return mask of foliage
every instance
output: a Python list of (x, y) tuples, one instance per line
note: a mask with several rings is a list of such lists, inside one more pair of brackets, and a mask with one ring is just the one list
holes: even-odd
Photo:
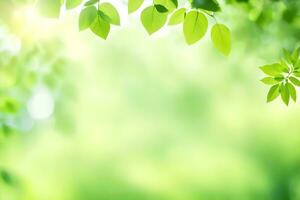
[(289, 104), (290, 98), (296, 102), (297, 96), (295, 86), (300, 88), (300, 80), (297, 79), (300, 77), (300, 48), (297, 48), (291, 53), (284, 49), (284, 58), (279, 62), (274, 64), (261, 66), (260, 68), (268, 77), (263, 78), (261, 81), (268, 85), (272, 85), (268, 93), (267, 102), (270, 102), (276, 99), (280, 94), (283, 102), (287, 105)]

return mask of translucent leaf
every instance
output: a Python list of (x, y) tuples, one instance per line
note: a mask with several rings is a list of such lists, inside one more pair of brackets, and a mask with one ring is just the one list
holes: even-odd
[(269, 91), (267, 97), (267, 102), (270, 102), (274, 100), (278, 97), (280, 93), (279, 92), (279, 84), (272, 86)]
[(289, 77), (289, 80), (295, 85), (299, 87), (300, 87), (300, 82), (297, 78), (293, 77)]
[(276, 76), (281, 74), (282, 72), (282, 66), (280, 64), (276, 63), (274, 64), (261, 66), (260, 69), (266, 74), (272, 76)]
[(158, 5), (162, 5), (163, 6), (170, 12), (171, 12), (177, 8), (178, 4), (177, 0), (154, 0), (154, 4)]
[(66, 8), (69, 9), (75, 8), (81, 4), (82, 2), (82, 0), (66, 0)]
[(190, 45), (195, 43), (201, 39), (205, 34), (207, 30), (208, 26), (208, 22), (207, 19), (204, 14), (201, 13), (197, 11), (190, 11), (186, 16), (184, 20), (183, 29), (184, 34), (186, 42)]
[(279, 84), (277, 83), (281, 82), (272, 77), (266, 77), (261, 80), (261, 81), (266, 84), (269, 85)]
[(185, 17), (186, 8), (185, 10), (185, 8), (181, 8), (177, 10), (176, 10), (172, 15), (169, 21), (169, 25), (176, 25), (182, 23)]
[(154, 6), (151, 6), (144, 9), (141, 14), (141, 21), (143, 25), (147, 31), (150, 35), (162, 28), (166, 22), (167, 18), (167, 14), (165, 13), (161, 13), (156, 10)]
[(120, 25), (120, 17), (118, 12), (114, 6), (112, 4), (108, 3), (102, 3), (99, 8), (100, 12), (101, 11), (110, 18), (110, 23), (116, 25)]
[(297, 96), (295, 87), (290, 83), (287, 83), (287, 87), (289, 91), (289, 93), (292, 99), (296, 102)]
[(221, 24), (215, 24), (212, 29), (211, 32), (211, 38), (215, 47), (222, 53), (227, 56), (230, 54), (231, 48), (231, 35), (230, 31), (225, 25)]
[(144, 0), (128, 0), (128, 13), (131, 13), (135, 11), (143, 4)]
[(38, 10), (41, 15), (46, 17), (53, 18), (58, 18), (60, 14), (61, 4), (61, 0), (38, 0), (36, 4)]
[(99, 0), (91, 0), (87, 1), (84, 5), (86, 6), (90, 6), (95, 4), (99, 2)]
[(281, 84), (280, 87), (281, 98), (283, 102), (287, 105), (289, 104), (290, 96), (289, 89), (287, 85), (288, 84)]
[(79, 18), (79, 29), (80, 31), (86, 29), (90, 27), (91, 25), (95, 20), (97, 16), (97, 10), (94, 6), (90, 6), (85, 8), (81, 11)]
[(93, 32), (100, 37), (104, 39), (107, 39), (107, 37), (110, 31), (110, 25), (108, 21), (103, 18), (104, 17), (99, 14), (98, 15), (96, 19), (92, 24), (90, 28), (92, 31)]

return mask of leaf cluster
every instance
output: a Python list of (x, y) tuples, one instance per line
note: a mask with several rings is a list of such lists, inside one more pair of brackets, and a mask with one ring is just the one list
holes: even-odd
[(300, 87), (300, 47), (295, 49), (292, 53), (284, 49), (283, 52), (283, 58), (280, 62), (269, 65), (264, 65), (259, 68), (268, 76), (260, 80), (267, 85), (271, 85), (267, 97), (267, 102), (270, 102), (274, 100), (278, 97), (281, 96), (282, 101), (288, 106), (291, 99), (296, 102), (297, 98), (297, 92), (296, 87)]

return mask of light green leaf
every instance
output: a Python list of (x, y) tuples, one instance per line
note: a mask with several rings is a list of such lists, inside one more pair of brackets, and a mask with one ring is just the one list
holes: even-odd
[(46, 17), (53, 18), (58, 18), (60, 14), (61, 5), (61, 0), (38, 0), (36, 4), (38, 10), (41, 15)]
[(282, 66), (278, 63), (276, 63), (274, 64), (261, 66), (260, 69), (266, 74), (272, 76), (276, 76), (281, 74), (282, 72)]
[(110, 23), (116, 25), (120, 25), (120, 17), (118, 12), (114, 6), (112, 4), (108, 3), (102, 3), (99, 8), (100, 12), (101, 11), (110, 18)]
[(300, 87), (300, 82), (297, 78), (293, 77), (289, 77), (289, 80), (295, 85), (299, 87)]
[(292, 99), (296, 102), (297, 96), (296, 90), (294, 86), (290, 83), (288, 83), (286, 84), (289, 91), (289, 93)]
[(89, 6), (85, 8), (81, 11), (79, 18), (79, 29), (80, 31), (86, 29), (90, 27), (91, 25), (95, 20), (97, 16), (97, 9), (93, 6)]
[(287, 84), (281, 84), (280, 87), (281, 99), (282, 97), (283, 102), (287, 105), (289, 104), (290, 96), (289, 90)]
[(266, 84), (269, 85), (273, 85), (278, 83), (281, 82), (272, 77), (266, 77), (261, 80), (261, 81)]
[(281, 60), (280, 65), (281, 65), (280, 70), (281, 68), (281, 71), (288, 73), (290, 70), (290, 68), (287, 63), (283, 60)]
[(66, 7), (67, 9), (71, 9), (75, 8), (81, 4), (82, 2), (82, 0), (66, 0)]
[(150, 35), (162, 28), (166, 22), (167, 18), (167, 14), (165, 13), (161, 13), (156, 10), (154, 6), (151, 6), (144, 9), (141, 14), (141, 21), (143, 25), (147, 31)]
[(181, 8), (177, 10), (176, 10), (172, 15), (169, 21), (169, 25), (176, 25), (182, 23), (185, 17), (186, 8), (185, 10), (185, 8)]
[(128, 0), (128, 12), (129, 14), (132, 13), (138, 9), (143, 4), (144, 0)]
[(99, 0), (91, 0), (87, 1), (84, 5), (86, 6), (90, 6), (95, 4), (99, 2)]
[(99, 14), (98, 15), (96, 19), (92, 24), (90, 27), (90, 28), (92, 31), (93, 32), (100, 37), (104, 39), (107, 39), (107, 37), (110, 31), (110, 25), (108, 21), (103, 18), (104, 17)]
[(298, 58), (299, 60), (300, 52), (300, 47), (299, 47), (295, 49), (292, 54), (291, 57), (293, 64), (295, 65), (298, 60), (299, 62)]
[(279, 84), (272, 86), (269, 90), (267, 97), (267, 102), (270, 102), (274, 100), (278, 97), (280, 93), (279, 92)]
[(283, 49), (283, 52), (285, 60), (290, 64), (292, 63), (292, 60), (290, 52), (285, 49)]
[(212, 29), (211, 32), (211, 38), (215, 47), (222, 53), (227, 56), (230, 54), (231, 48), (231, 35), (230, 31), (225, 25), (221, 24), (215, 24)]
[(186, 42), (190, 45), (195, 43), (201, 39), (205, 34), (207, 30), (208, 24), (207, 17), (206, 19), (205, 15), (197, 11), (190, 11), (186, 16), (184, 20), (183, 26), (183, 30)]

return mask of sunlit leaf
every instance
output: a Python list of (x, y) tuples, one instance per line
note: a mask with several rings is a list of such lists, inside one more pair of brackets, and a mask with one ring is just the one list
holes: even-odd
[(292, 99), (296, 102), (297, 96), (295, 87), (290, 83), (287, 83), (287, 87), (289, 91), (289, 93)]
[(279, 92), (279, 84), (272, 86), (269, 91), (267, 97), (267, 102), (270, 102), (274, 100), (278, 97), (280, 93)]
[(141, 14), (141, 20), (143, 25), (147, 31), (150, 35), (162, 28), (166, 22), (167, 18), (167, 14), (158, 12), (154, 6), (151, 6), (144, 9)]
[(66, 8), (69, 9), (75, 8), (81, 4), (83, 0), (66, 0)]
[(93, 32), (100, 37), (104, 39), (107, 39), (107, 37), (110, 31), (110, 23), (105, 19), (104, 18), (104, 17), (99, 14), (97, 15), (99, 16), (97, 16), (95, 21), (94, 21), (90, 27), (90, 28), (92, 31)]
[(171, 25), (176, 25), (182, 23), (184, 21), (186, 9), (185, 8), (181, 8), (177, 10), (172, 14), (172, 15), (170, 19), (168, 24)]
[(212, 29), (211, 32), (211, 38), (215, 47), (222, 53), (227, 56), (230, 54), (231, 48), (231, 34), (229, 28), (222, 24), (215, 24)]
[(139, 8), (140, 8), (144, 1), (145, 0), (128, 0), (128, 13), (131, 13), (135, 11)]
[(297, 78), (293, 77), (289, 77), (289, 80), (295, 85), (299, 87), (300, 87), (300, 82)]
[(261, 81), (266, 84), (269, 85), (273, 85), (278, 83), (281, 82), (272, 77), (266, 77), (261, 80)]
[(205, 34), (207, 30), (208, 26), (208, 22), (207, 19), (204, 14), (201, 13), (197, 11), (190, 11), (186, 16), (184, 20), (183, 26), (183, 30), (186, 42), (190, 45), (195, 43), (201, 39)]
[(116, 25), (120, 25), (120, 17), (118, 12), (114, 6), (112, 4), (108, 3), (103, 3), (101, 4), (100, 5), (99, 10), (101, 11), (110, 18), (110, 23)]
[(89, 6), (85, 8), (81, 11), (79, 18), (79, 30), (83, 30), (89, 28), (91, 25), (95, 20), (97, 16), (97, 9), (93, 6)]
[(278, 63), (276, 63), (274, 64), (261, 66), (260, 69), (266, 74), (272, 76), (276, 76), (281, 74), (282, 72), (282, 66)]
[(290, 96), (289, 89), (287, 85), (288, 84), (281, 84), (280, 87), (280, 92), (282, 101), (287, 105), (289, 104)]

